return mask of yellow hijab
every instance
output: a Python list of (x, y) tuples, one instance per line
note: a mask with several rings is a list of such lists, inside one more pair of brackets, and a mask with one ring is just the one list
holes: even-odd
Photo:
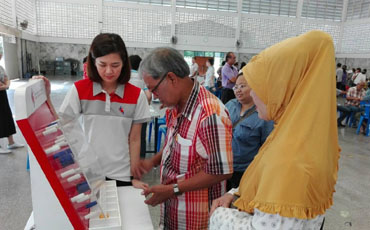
[(311, 31), (300, 36), (288, 39), (266, 49), (252, 59), (243, 69), (243, 73), (250, 86), (267, 107), (268, 118), (276, 123), (274, 129), (241, 179), (239, 190), (240, 197), (234, 204), (238, 209), (251, 213), (255, 207), (263, 212), (302, 219), (310, 219), (322, 214), (332, 205), (334, 189), (337, 178), (339, 151), (336, 116), (335, 56), (332, 38), (326, 33), (319, 31)]

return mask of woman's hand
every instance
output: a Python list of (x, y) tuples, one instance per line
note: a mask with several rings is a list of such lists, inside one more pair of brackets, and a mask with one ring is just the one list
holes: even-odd
[(45, 84), (45, 88), (47, 97), (49, 98), (50, 97), (51, 89), (51, 85), (49, 80), (45, 76), (39, 75), (35, 75), (37, 76), (33, 76), (32, 79), (40, 79), (44, 80)]
[(132, 182), (133, 187), (139, 189), (145, 190), (149, 188), (149, 185), (139, 180), (135, 179), (133, 179)]
[(210, 216), (212, 215), (216, 208), (221, 207), (229, 208), (233, 200), (234, 196), (232, 194), (228, 193), (225, 194), (212, 202), (212, 204), (210, 212)]
[(135, 179), (136, 178), (140, 178), (145, 174), (149, 172), (154, 166), (153, 161), (152, 163), (152, 158), (148, 159), (142, 159), (136, 164), (131, 164), (131, 172)]

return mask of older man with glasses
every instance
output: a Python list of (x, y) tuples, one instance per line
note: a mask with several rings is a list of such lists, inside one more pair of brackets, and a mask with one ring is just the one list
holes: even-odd
[(231, 143), (232, 137), (232, 124), (227, 111), (221, 101), (197, 82), (189, 78), (189, 68), (182, 55), (173, 48), (164, 47), (153, 50), (141, 63), (139, 72), (150, 91), (159, 98), (164, 107), (168, 107), (166, 114), (168, 129), (164, 146), (161, 151), (151, 158), (141, 161), (141, 170), (139, 174), (146, 173), (155, 166), (161, 165), (161, 184), (153, 186), (148, 189), (144, 190), (144, 195), (149, 196), (145, 203), (153, 206), (161, 204), (160, 229), (208, 229), (209, 209), (213, 200), (221, 196), (226, 190), (226, 179), (230, 178), (233, 172)]

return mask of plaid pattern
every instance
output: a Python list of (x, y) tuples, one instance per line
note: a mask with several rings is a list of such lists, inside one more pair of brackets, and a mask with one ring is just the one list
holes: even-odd
[[(211, 93), (201, 86), (196, 82), (183, 112), (179, 115), (176, 108), (167, 111), (167, 125), (168, 129), (163, 151), (161, 166), (161, 184), (173, 184), (190, 178), (202, 170), (209, 174), (229, 174), (233, 172), (232, 161), (232, 124), (225, 106)], [(225, 193), (226, 187), (226, 180), (210, 187), (195, 191), (187, 192), (179, 196), (173, 197), (161, 204), (161, 215), (160, 228), (165, 229), (208, 229), (209, 211), (212, 201)]]
[[(346, 96), (348, 97), (352, 97), (359, 98), (362, 100), (365, 95), (365, 91), (366, 90), (362, 89), (359, 91), (358, 91), (356, 86), (354, 86), (349, 89)], [(346, 105), (349, 105), (358, 107), (360, 103), (360, 101), (346, 100)]]

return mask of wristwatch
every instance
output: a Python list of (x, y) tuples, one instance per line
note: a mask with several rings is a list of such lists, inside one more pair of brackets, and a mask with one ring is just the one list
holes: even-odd
[(175, 196), (181, 195), (182, 194), (179, 189), (178, 186), (178, 184), (173, 184), (173, 189)]

